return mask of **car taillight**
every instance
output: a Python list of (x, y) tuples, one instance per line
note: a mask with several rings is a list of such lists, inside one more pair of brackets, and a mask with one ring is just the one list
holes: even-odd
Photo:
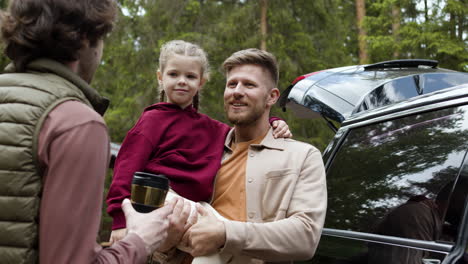
[(293, 85), (300, 81), (301, 80), (302, 80), (308, 77), (319, 73), (325, 70), (321, 70), (321, 71), (314, 72), (300, 76), (295, 79), (292, 83), (292, 85)]

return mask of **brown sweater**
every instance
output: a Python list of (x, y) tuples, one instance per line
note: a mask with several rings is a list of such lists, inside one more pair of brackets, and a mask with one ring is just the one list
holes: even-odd
[(43, 180), (43, 194), (40, 208), (39, 235), (39, 251), (40, 263), (143, 263), (147, 257), (143, 241), (136, 235), (129, 235), (109, 248), (103, 249), (95, 242), (99, 228), (105, 176), (109, 159), (109, 140), (106, 126), (103, 119), (93, 110), (84, 104), (76, 101), (68, 101), (56, 107), (48, 116), (40, 132), (39, 141), (39, 159), (46, 169)]

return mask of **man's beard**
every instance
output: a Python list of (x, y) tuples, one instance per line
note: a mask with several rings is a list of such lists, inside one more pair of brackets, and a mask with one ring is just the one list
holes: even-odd
[(261, 106), (257, 106), (252, 109), (253, 110), (246, 113), (244, 112), (239, 115), (240, 114), (230, 114), (228, 110), (229, 106), (225, 106), (225, 112), (230, 123), (231, 123), (236, 126), (247, 126), (256, 123), (262, 116), (266, 110), (266, 105), (264, 102)]

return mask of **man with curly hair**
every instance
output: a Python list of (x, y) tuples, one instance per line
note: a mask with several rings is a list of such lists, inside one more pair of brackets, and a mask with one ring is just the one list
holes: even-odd
[(6, 54), (12, 61), (0, 78), (0, 209), (0, 263), (142, 263), (152, 251), (158, 247), (167, 236), (168, 216), (173, 210), (173, 203), (146, 215), (135, 212), (127, 199), (123, 204), (128, 230), (127, 237), (104, 250), (95, 241), (99, 229), (104, 179), (109, 159), (109, 140), (105, 123), (102, 117), (108, 105), (108, 100), (102, 97), (89, 85), (100, 62), (103, 48), (103, 37), (112, 30), (117, 11), (116, 3), (112, 0), (11, 0), (7, 11), (0, 14), (2, 36)]

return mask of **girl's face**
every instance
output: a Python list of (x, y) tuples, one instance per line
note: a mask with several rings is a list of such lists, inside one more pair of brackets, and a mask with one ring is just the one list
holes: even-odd
[(173, 54), (168, 60), (163, 72), (157, 71), (159, 84), (164, 90), (169, 102), (178, 105), (182, 108), (184, 108), (192, 104), (193, 98), (203, 85), (205, 81), (202, 75), (202, 68), (200, 62), (195, 57)]

